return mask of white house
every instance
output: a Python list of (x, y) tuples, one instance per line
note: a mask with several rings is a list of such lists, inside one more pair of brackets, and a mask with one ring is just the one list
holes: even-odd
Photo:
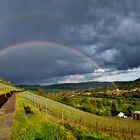
[(121, 111), (118, 115), (118, 117), (124, 117), (126, 115), (122, 112)]
[(126, 115), (122, 112), (121, 111), (118, 115), (118, 117), (123, 118), (127, 118), (127, 116), (124, 116)]

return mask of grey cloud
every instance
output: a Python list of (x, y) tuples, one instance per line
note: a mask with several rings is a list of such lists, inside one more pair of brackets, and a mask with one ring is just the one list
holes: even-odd
[[(75, 49), (88, 57), (99, 65), (99, 67), (104, 68), (123, 70), (140, 66), (140, 16), (140, 0), (89, 0), (70, 0), (39, 0), (6, 0), (4, 1), (0, 0), (0, 48), (5, 48), (20, 43), (30, 41), (49, 41), (64, 45), (70, 48)], [(17, 83), (32, 81), (40, 81), (45, 79), (76, 74), (84, 74), (92, 72), (96, 69), (91, 63), (84, 59), (74, 54), (70, 54), (60, 49), (56, 52), (48, 46), (47, 51), (41, 48), (41, 50), (36, 50), (36, 47), (28, 47), (17, 50), (14, 52), (8, 53), (4, 56), (0, 56), (0, 75), (5, 77)], [(60, 59), (57, 59), (59, 51)], [(18, 74), (22, 72), (22, 76)]]
[(33, 44), (28, 46), (28, 44), (19, 48), (18, 47), (2, 53), (0, 55), (0, 66), (1, 68), (0, 75), (4, 75), (4, 77), (12, 79), (13, 81), (17, 83), (19, 82), (23, 83), (27, 81), (33, 82), (37, 80), (46, 79), (48, 78), (62, 76), (76, 74), (80, 74), (90, 72), (94, 69), (96, 68), (96, 66), (92, 64), (89, 60), (82, 55), (76, 52), (69, 49), (58, 47), (51, 45), (48, 44), (41, 46), (41, 44), (35, 43)]

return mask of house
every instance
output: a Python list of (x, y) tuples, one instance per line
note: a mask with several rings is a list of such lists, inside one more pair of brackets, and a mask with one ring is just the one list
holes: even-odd
[(124, 117), (126, 115), (122, 112), (121, 111), (118, 115), (118, 117)]
[(123, 118), (127, 118), (127, 116), (124, 116), (126, 115), (122, 112), (121, 111), (118, 115), (118, 117)]
[(136, 111), (132, 112), (132, 118), (138, 120), (140, 120), (140, 111)]

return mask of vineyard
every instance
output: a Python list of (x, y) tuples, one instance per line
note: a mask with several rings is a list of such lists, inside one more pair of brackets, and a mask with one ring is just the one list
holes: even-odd
[(36, 107), (42, 112), (44, 112), (52, 115), (62, 120), (62, 122), (64, 122), (80, 128), (86, 128), (90, 130), (91, 131), (99, 131), (107, 133), (113, 136), (121, 137), (125, 138), (126, 137), (140, 137), (140, 122), (135, 120), (128, 119), (124, 119), (112, 117), (103, 117), (99, 116), (89, 113), (79, 110), (74, 108), (55, 101), (39, 96), (27, 91), (20, 94), (21, 97), (25, 99), (31, 104)]

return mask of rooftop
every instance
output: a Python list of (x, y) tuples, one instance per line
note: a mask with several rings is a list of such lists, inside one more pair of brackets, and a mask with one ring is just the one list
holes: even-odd
[(135, 113), (140, 114), (140, 111), (136, 111), (132, 112)]

